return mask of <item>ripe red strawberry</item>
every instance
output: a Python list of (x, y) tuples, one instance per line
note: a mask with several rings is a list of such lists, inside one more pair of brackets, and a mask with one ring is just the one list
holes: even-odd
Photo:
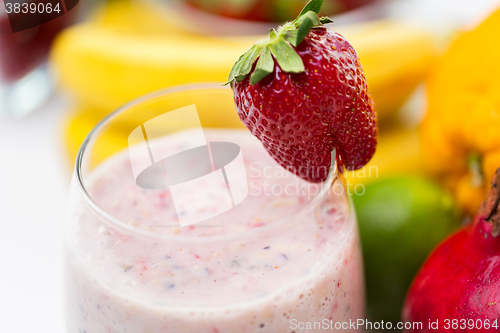
[(330, 167), (332, 149), (336, 149), (337, 161), (349, 170), (355, 170), (366, 164), (374, 154), (377, 141), (376, 115), (365, 77), (355, 50), (341, 35), (320, 25), (331, 21), (326, 18), (319, 18), (318, 14), (323, 0), (311, 0), (296, 20), (283, 26), (277, 31), (271, 30), (269, 38), (255, 45), (236, 62), (228, 80), (233, 89), (235, 103), (240, 119), (263, 144), (272, 157), (285, 168), (311, 182), (319, 182), (325, 180)]

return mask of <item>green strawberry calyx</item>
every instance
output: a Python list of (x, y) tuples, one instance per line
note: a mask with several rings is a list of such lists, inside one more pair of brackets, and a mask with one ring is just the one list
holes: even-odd
[(268, 37), (263, 39), (254, 45), (246, 52), (242, 55), (234, 65), (225, 84), (231, 84), (235, 81), (238, 83), (244, 80), (251, 72), (254, 62), (258, 58), (255, 68), (250, 77), (250, 84), (254, 85), (274, 70), (274, 58), (283, 71), (290, 73), (301, 73), (305, 71), (305, 67), (301, 58), (293, 47), (297, 47), (301, 43), (312, 28), (333, 22), (329, 17), (319, 17), (320, 10), (323, 4), (323, 0), (310, 0), (301, 11), (299, 15), (294, 21), (286, 23), (277, 29), (270, 29)]

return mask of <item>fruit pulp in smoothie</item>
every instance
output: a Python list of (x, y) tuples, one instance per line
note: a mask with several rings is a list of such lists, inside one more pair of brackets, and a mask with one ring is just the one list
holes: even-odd
[[(73, 200), (72, 214), (67, 232), (66, 281), (67, 333), (134, 332), (274, 332), (318, 332), (323, 330), (294, 328), (294, 323), (319, 322), (344, 322), (363, 318), (364, 298), (362, 266), (356, 225), (350, 212), (348, 202), (338, 189), (318, 198), (320, 186), (306, 182), (284, 170), (267, 154), (258, 140), (245, 130), (207, 130), (204, 134), (209, 142), (232, 142), (239, 145), (243, 156), (247, 178), (239, 181), (248, 183), (248, 194), (244, 201), (231, 210), (205, 221), (183, 228), (179, 226), (177, 214), (194, 214), (198, 211), (210, 209), (220, 200), (218, 191), (227, 191), (225, 184), (206, 183), (206, 203), (199, 198), (184, 211), (176, 211), (169, 190), (146, 190), (135, 185), (127, 152), (118, 153), (93, 170), (85, 184), (91, 198), (102, 211), (137, 232), (132, 233), (95, 215), (81, 199)], [(181, 151), (191, 135), (189, 129), (158, 139), (166, 150)]]

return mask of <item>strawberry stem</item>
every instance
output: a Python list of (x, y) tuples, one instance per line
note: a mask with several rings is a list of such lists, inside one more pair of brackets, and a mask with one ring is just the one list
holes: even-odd
[[(311, 29), (333, 21), (326, 17), (318, 17), (324, 0), (310, 0), (305, 6), (299, 15), (294, 21), (286, 23), (277, 30), (270, 29), (269, 36), (252, 46), (246, 53), (242, 55), (234, 65), (229, 75), (228, 80), (225, 85), (243, 81), (250, 73), (256, 60), (262, 57), (267, 57), (262, 61), (258, 61), (252, 74), (250, 84), (254, 85), (266, 76), (270, 74), (274, 68), (274, 58), (283, 71), (290, 73), (301, 73), (306, 71), (302, 60), (294, 48), (298, 46), (304, 39)], [(270, 51), (272, 64), (272, 70), (269, 62), (268, 51)]]
[(500, 168), (498, 168), (493, 178), (490, 191), (478, 210), (478, 216), (486, 221), (492, 223), (492, 236), (496, 237), (500, 235), (500, 213), (499, 209), (500, 197), (500, 186), (499, 182), (500, 178)]
[(323, 0), (312, 0), (307, 3), (299, 14), (298, 17), (299, 17), (310, 11), (314, 12), (319, 15), (323, 4)]

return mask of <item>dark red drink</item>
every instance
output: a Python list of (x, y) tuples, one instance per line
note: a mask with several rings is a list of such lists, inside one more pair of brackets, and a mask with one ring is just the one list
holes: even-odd
[(76, 15), (76, 10), (72, 10), (61, 16), (53, 20), (23, 31), (13, 33), (8, 17), (3, 8), (3, 4), (0, 4), (0, 23), (0, 79), (4, 82), (12, 82), (18, 80), (45, 61), (51, 44), (55, 36), (64, 28), (74, 22)]

